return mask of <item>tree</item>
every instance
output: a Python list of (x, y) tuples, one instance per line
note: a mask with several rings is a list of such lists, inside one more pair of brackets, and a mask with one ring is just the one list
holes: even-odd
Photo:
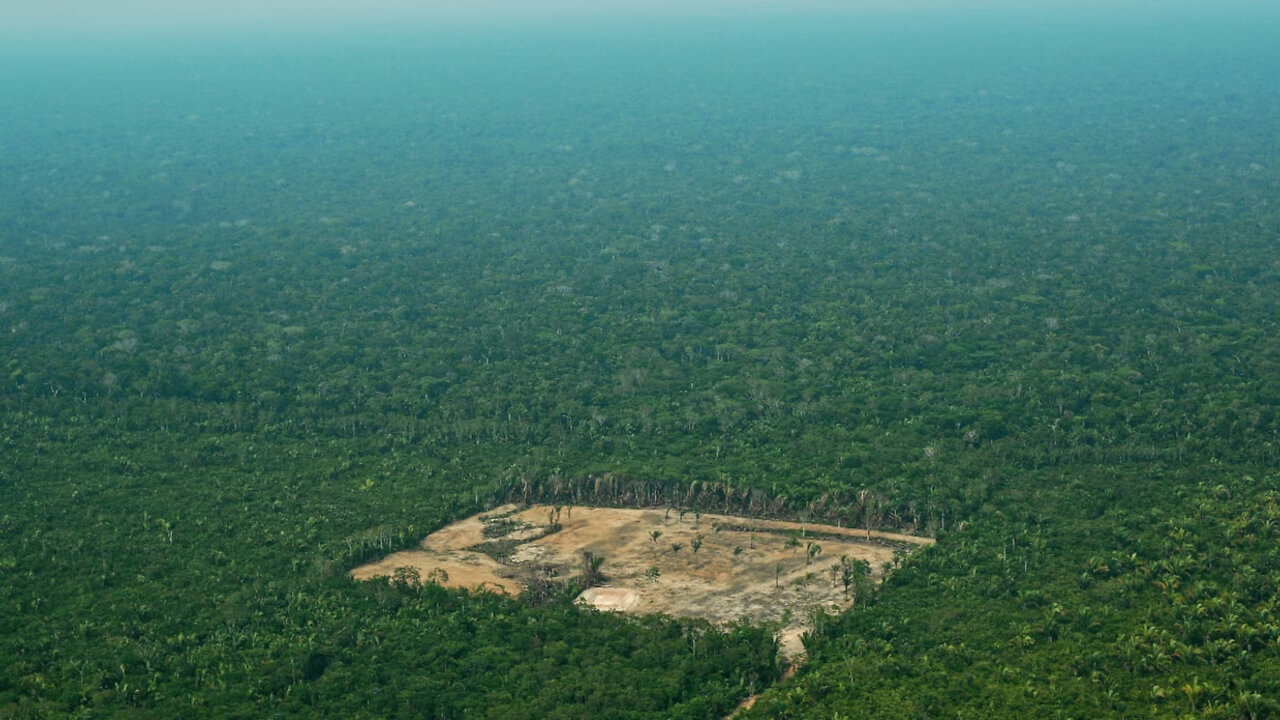
[(847, 555), (842, 555), (839, 562), (840, 572), (840, 579), (844, 588), (844, 595), (847, 600), (849, 589), (854, 579), (854, 573), (852, 565)]
[(815, 542), (809, 541), (806, 545), (806, 565), (811, 564), (812, 560), (820, 554), (821, 554), (822, 550), (821, 546)]
[(868, 561), (861, 559), (852, 559), (845, 555), (840, 560), (841, 574), (841, 580), (844, 586), (845, 596), (847, 599), (851, 585), (855, 590), (854, 601), (858, 602), (870, 586), (871, 567)]
[(586, 549), (582, 549), (583, 571), (583, 582), (585, 587), (593, 587), (602, 583), (605, 579), (600, 569), (605, 559), (603, 556), (596, 555), (593, 551)]
[(871, 538), (873, 529), (877, 529), (882, 520), (884, 500), (879, 495), (868, 489), (863, 489), (858, 494), (858, 505), (862, 510), (867, 537)]
[(393, 573), (392, 580), (392, 584), (403, 588), (416, 587), (421, 583), (421, 576), (418, 569), (410, 566), (402, 566), (396, 568)]

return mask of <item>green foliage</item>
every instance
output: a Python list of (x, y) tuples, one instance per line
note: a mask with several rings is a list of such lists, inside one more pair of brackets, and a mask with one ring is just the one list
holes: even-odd
[[(936, 715), (1013, 717), (1046, 715), (1068, 706), (1087, 716), (1146, 716), (1263, 717), (1280, 711), (1275, 649), (1280, 633), (1273, 619), (1280, 609), (1274, 589), (1280, 585), (1280, 556), (1274, 528), (1280, 528), (1280, 476), (1253, 477), (1227, 467), (1200, 467), (1151, 479), (1138, 472), (1096, 471), (1068, 480), (1036, 472), (1025, 479), (1026, 492), (1002, 494), (992, 501), (998, 508), (900, 569), (871, 605), (824, 623), (824, 633), (805, 638), (814, 660), (795, 682), (766, 693), (750, 717), (830, 717), (833, 712), (889, 717)], [(1096, 508), (1088, 501), (1100, 493), (1110, 496), (1106, 507)], [(800, 697), (824, 699), (819, 703), (797, 701)]]

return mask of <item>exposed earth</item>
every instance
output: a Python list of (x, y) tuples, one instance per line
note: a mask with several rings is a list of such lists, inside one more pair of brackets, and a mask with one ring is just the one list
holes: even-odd
[(507, 505), (454, 523), (427, 536), (417, 550), (400, 551), (350, 571), (357, 580), (395, 576), (397, 568), (409, 568), (407, 576), (452, 587), (516, 594), (538, 579), (589, 576), (587, 552), (599, 560), (599, 584), (584, 591), (578, 600), (602, 610), (704, 618), (718, 624), (745, 618), (753, 622), (781, 622), (784, 626), (779, 637), (783, 656), (794, 658), (803, 652), (800, 636), (806, 628), (810, 609), (817, 606), (830, 612), (847, 609), (896, 565), (901, 556), (934, 540), (907, 535), (807, 523), (762, 520), (678, 510)]

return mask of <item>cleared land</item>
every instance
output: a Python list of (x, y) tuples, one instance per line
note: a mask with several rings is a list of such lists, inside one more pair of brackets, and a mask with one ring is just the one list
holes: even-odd
[[(587, 571), (584, 551), (602, 560), (598, 570), (603, 579), (599, 586), (586, 590), (579, 600), (604, 610), (704, 618), (719, 624), (745, 618), (755, 622), (777, 622), (790, 618), (780, 637), (784, 654), (794, 658), (803, 649), (799, 641), (810, 608), (817, 606), (833, 612), (853, 606), (860, 585), (864, 592), (894, 566), (902, 555), (934, 541), (925, 538), (859, 529), (657, 509), (631, 509), (508, 505), (452, 524), (426, 537), (418, 550), (401, 551), (350, 571), (358, 580), (393, 576), (398, 568), (412, 568), (421, 579), (448, 586), (516, 594), (538, 578), (583, 576)], [(865, 561), (870, 569), (860, 580), (855, 569), (857, 560)]]

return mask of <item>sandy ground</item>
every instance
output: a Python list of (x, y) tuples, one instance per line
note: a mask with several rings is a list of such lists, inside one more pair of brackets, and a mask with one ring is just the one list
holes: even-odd
[[(488, 556), (479, 553), (464, 551), (453, 551), (437, 552), (412, 550), (393, 553), (378, 561), (361, 566), (351, 571), (352, 576), (362, 581), (378, 577), (392, 577), (398, 568), (407, 567), (418, 571), (420, 579), (434, 581), (446, 587), (471, 589), (484, 589), (507, 594), (518, 594), (521, 588), (516, 581), (499, 573), (505, 570), (503, 566)], [(444, 576), (432, 574), (436, 571), (444, 571)]]
[[(443, 585), (517, 594), (523, 586), (519, 579), (541, 567), (554, 568), (561, 578), (582, 574), (584, 549), (602, 558), (603, 585), (585, 591), (579, 600), (603, 610), (705, 618), (720, 624), (744, 618), (754, 622), (785, 622), (779, 637), (783, 656), (793, 658), (804, 652), (800, 637), (806, 628), (810, 608), (821, 607), (830, 612), (848, 609), (856, 600), (839, 579), (841, 557), (866, 560), (872, 568), (872, 580), (878, 583), (901, 555), (933, 541), (925, 538), (831, 526), (760, 520), (713, 514), (696, 515), (672, 510), (563, 507), (558, 514), (560, 530), (547, 532), (555, 510), (548, 506), (517, 507), (508, 505), (461, 521), (429, 535), (418, 550), (402, 551), (351, 571), (358, 580), (392, 575), (397, 567), (414, 567), (426, 581), (439, 569), (448, 575)], [(505, 541), (501, 562), (477, 549), (477, 545)], [(485, 527), (502, 525), (506, 535), (485, 537)], [(807, 551), (810, 541), (822, 548), (812, 559)]]

